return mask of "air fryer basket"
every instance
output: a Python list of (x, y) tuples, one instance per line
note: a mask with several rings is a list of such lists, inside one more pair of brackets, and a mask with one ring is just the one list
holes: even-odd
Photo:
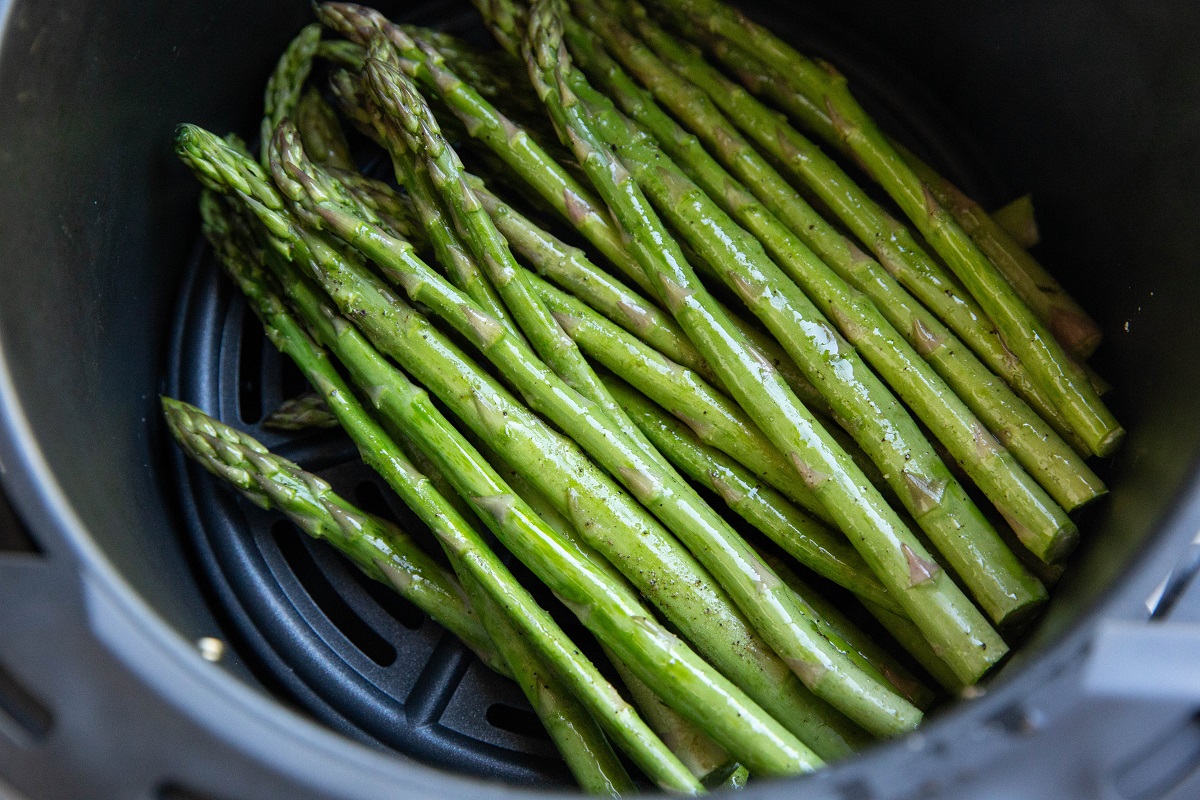
[[(337, 433), (272, 438), (258, 426), (263, 412), (299, 387), (196, 238), (195, 183), (169, 152), (173, 126), (189, 120), (216, 130), (254, 130), (261, 83), (286, 40), (310, 17), (303, 4), (187, 4), (139, 13), (88, 3), (0, 2), (0, 347), (3, 359), (0, 471), (29, 539), (0, 518), (0, 777), (33, 797), (334, 797), (512, 795), (518, 788), (563, 789), (568, 778), (515, 687), (489, 673), (413, 609), (362, 580), (325, 548), (298, 537), (181, 462), (158, 420), (158, 394), (181, 396), (279, 446), (364, 503), (403, 517)], [(1187, 3), (959, 3), (949, 15), (936, 5), (863, 2), (832, 7), (746, 2), (743, 7), (795, 42), (838, 63), (897, 134), (989, 204), (1032, 189), (1046, 240), (1040, 252), (1106, 328), (1097, 367), (1118, 387), (1114, 404), (1131, 437), (1106, 470), (1113, 495), (1085, 518), (1086, 539), (1042, 622), (980, 696), (937, 714), (921, 732), (795, 782), (758, 784), (750, 795), (861, 798), (1027, 796), (1190, 797), (1200, 738), (1193, 716), (1200, 671), (1185, 669), (1200, 647), (1192, 633), (1195, 554), (1187, 548), (1200, 525), (1200, 428), (1194, 413), (1200, 382), (1199, 272), (1193, 262), (1200, 238), (1189, 214), (1200, 202), (1200, 65), (1191, 55), (1200, 30), (1200, 10)], [(384, 10), (484, 39), (465, 3), (434, 2)], [(207, 636), (227, 645), (216, 666), (203, 660), (196, 643)]]

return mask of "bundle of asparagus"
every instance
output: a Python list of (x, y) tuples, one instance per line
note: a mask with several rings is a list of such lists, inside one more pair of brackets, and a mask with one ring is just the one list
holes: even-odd
[[(999, 222), (875, 126), (834, 67), (811, 61), (719, 0), (537, 0), (476, 0), (501, 49), (482, 54), (446, 34), (394, 23), (367, 7), (326, 2), (281, 58), (267, 88), (259, 157), (194, 125), (179, 128), (176, 151), (206, 187), (200, 203), (206, 236), (276, 346), (294, 360), (314, 389), (268, 418), (279, 429), (337, 425), (436, 537), (453, 570), (447, 573), (398, 528), (352, 507), (321, 480), (182, 402), (163, 399), (170, 429), (186, 452), (257, 504), (278, 510), (424, 609), (523, 689), (584, 790), (607, 795), (635, 790), (617, 750), (663, 790), (692, 794), (752, 777), (799, 774), (916, 727), (931, 704), (980, 681), (1009, 651), (1001, 632), (1019, 631), (1048, 598), (1038, 575), (1060, 567), (1079, 537), (1069, 514), (1106, 493), (1084, 458), (1111, 454), (1123, 435), (1080, 362), (1098, 345), (1099, 329)], [(622, 684), (614, 686), (503, 565), (499, 547), (521, 561), (598, 640)], [(917, 230), (908, 230), (768, 101), (876, 179)], [(341, 120), (362, 132), (392, 168), (394, 183), (361, 175)], [(829, 587), (825, 598), (797, 568)]]

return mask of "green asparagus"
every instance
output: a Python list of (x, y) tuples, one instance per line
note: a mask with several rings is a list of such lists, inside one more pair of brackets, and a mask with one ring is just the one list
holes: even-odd
[(193, 406), (164, 396), (162, 403), (170, 432), (186, 454), (210, 472), (230, 484), (254, 504), (269, 510), (279, 510), (308, 535), (332, 544), (366, 575), (391, 587), (472, 648), (488, 664), (502, 673), (507, 671), (492, 642), (456, 580), (416, 545), (409, 535), (392, 523), (362, 511), (336, 494), (326, 481), (271, 453), (254, 439), (209, 417)]
[(630, 247), (657, 294), (737, 398), (781, 450), (792, 455), (798, 471), (807, 479), (875, 572), (931, 640), (941, 647), (965, 680), (976, 680), (1006, 652), (1006, 646), (875, 491), (845, 454), (841, 452), (770, 366), (765, 365), (704, 289), (626, 169), (609, 154), (583, 106), (570, 88), (573, 68), (562, 41), (561, 2), (539, 0), (531, 8), (526, 57), (531, 77), (564, 142), (569, 142), (579, 162), (626, 230)]
[[(363, 222), (328, 207), (328, 195), (315, 188), (316, 182), (295, 161), (273, 164), (274, 173), (294, 202), (313, 206), (310, 212), (321, 216), (335, 232), (392, 275), (414, 301), (421, 301), (466, 337), (518, 387), (532, 407), (546, 414), (651, 510), (710, 569), (763, 636), (810, 689), (868, 729), (885, 736), (914, 726), (921, 713), (838, 654), (817, 632), (811, 620), (799, 613), (791, 596), (783, 592), (745, 542), (674, 471), (651, 458), (611, 423), (607, 414), (592, 401), (570, 388), (540, 361), (525, 343), (517, 340), (472, 301), (443, 282), (424, 265), (414, 266), (411, 251), (377, 230), (365, 236)], [(368, 60), (373, 80), (397, 80), (401, 77), (380, 61)], [(284, 158), (297, 155), (295, 144), (278, 135), (275, 139)], [(345, 289), (345, 277), (327, 279)]]
[[(656, 136), (661, 144), (684, 166), (694, 158), (705, 163), (714, 180), (722, 178), (707, 155), (686, 146), (691, 140), (602, 54), (606, 42), (657, 98), (690, 127), (776, 218), (775, 222), (813, 249), (823, 263), (796, 263), (794, 245), (771, 251), (776, 260), (848, 337), (852, 331), (880, 331), (894, 338), (897, 346), (874, 347), (860, 335), (853, 343), (961, 462), (980, 468), (967, 470), (990, 497), (1007, 496), (1002, 505), (1009, 509), (1029, 500), (1053, 513), (1053, 502), (1041, 495), (1005, 453), (981, 458), (975, 451), (980, 422), (1003, 440), (1003, 447), (1068, 511), (1101, 496), (1105, 487), (1077, 455), (1047, 424), (965, 348), (957, 345), (951, 333), (876, 262), (856, 248), (809, 206), (698, 88), (673, 71), (615, 20), (587, 0), (576, 0), (588, 23), (604, 34), (604, 42), (589, 40), (583, 66), (599, 76), (610, 96)], [(641, 16), (638, 29), (675, 63), (699, 58)], [(878, 360), (898, 352), (906, 353), (908, 365), (883, 366)], [(1039, 509), (1034, 514), (1055, 533), (1063, 527), (1063, 519), (1052, 520)], [(758, 234), (764, 245), (785, 239), (783, 230)], [(725, 209), (737, 217), (736, 192), (725, 192)], [(981, 461), (991, 461), (996, 471), (980, 477)], [(692, 166), (689, 171), (697, 180), (703, 167)], [(847, 283), (867, 296), (858, 296)]]
[(717, 0), (683, 0), (674, 6), (697, 23), (752, 50), (817, 105), (825, 108), (836, 131), (868, 173), (878, 181), (920, 231), (997, 326), (1004, 341), (1028, 371), (1035, 385), (1046, 395), (1095, 455), (1111, 455), (1125, 434), (1077, 366), (1009, 284), (898, 153), (850, 93), (845, 78), (830, 65), (813, 62), (762, 28)]
[(294, 111), (294, 121), (299, 131), (306, 150), (311, 153), (316, 162), (330, 168), (357, 172), (357, 167), (350, 153), (350, 147), (335, 112), (314, 87), (304, 93)]
[(318, 394), (310, 391), (286, 401), (263, 420), (263, 426), (271, 429), (292, 431), (318, 428), (334, 428), (338, 426), (337, 421)]
[[(599, 106), (606, 100), (578, 80), (578, 95), (588, 102), (605, 135), (657, 207), (696, 249), (703, 249), (718, 274), (772, 330), (834, 407), (836, 416), (884, 472), (897, 494), (995, 621), (1029, 613), (1045, 598), (1045, 591), (1010, 552), (888, 390), (835, 334), (818, 310), (764, 252), (758, 242), (731, 219), (646, 138), (633, 135), (623, 120)], [(821, 263), (712, 160), (699, 154), (688, 161), (703, 177), (707, 190), (717, 196), (733, 197), (738, 218), (767, 241), (775, 243), (772, 253), (810, 286), (820, 277), (831, 278), (816, 287), (830, 314), (844, 318), (859, 346), (879, 338), (869, 350), (883, 374), (911, 381), (926, 365), (914, 355), (905, 361), (899, 336), (883, 337), (888, 325), (877, 313), (864, 320), (864, 312), (874, 310), (835, 279)], [(992, 439), (959, 403), (951, 409), (964, 415), (965, 440), (959, 450), (981, 459), (980, 434), (987, 443)], [(1072, 540), (1075, 528), (1059, 509), (1057, 518), (1038, 515), (1036, 532), (1057, 543), (1060, 534)], [(951, 395), (944, 388), (905, 398), (926, 403), (930, 396)], [(928, 415), (944, 431), (949, 412), (944, 408)], [(1004, 501), (1027, 497), (1008, 489)], [(652, 98), (641, 98), (642, 108), (653, 106)], [(923, 489), (931, 483), (938, 488), (933, 495)]]
[[(761, 148), (804, 185), (877, 256), (881, 265), (960, 337), (996, 374), (1004, 378), (1060, 435), (1090, 454), (1065, 418), (1046, 395), (1040, 391), (1023, 365), (1011, 354), (980, 307), (937, 262), (928, 255), (907, 228), (894, 219), (860, 189), (835, 162), (789, 125), (783, 115), (773, 112), (737, 84), (696, 58), (674, 63), (660, 50), (658, 55), (702, 90)], [(682, 21), (685, 32), (698, 27)]]
[[(361, 324), (371, 324), (371, 334), (384, 342), (386, 351), (411, 371), (479, 435), (485, 437), (549, 497), (591, 537), (589, 543), (606, 556), (693, 641), (703, 643), (702, 651), (751, 690), (773, 714), (827, 753), (846, 754), (857, 738), (827, 707), (805, 694), (780, 660), (772, 656), (699, 565), (634, 500), (616, 487), (569, 441), (553, 432), (420, 317), (352, 263), (330, 258), (328, 265), (338, 270), (335, 276), (323, 271), (319, 275)], [(214, 185), (232, 184), (270, 230), (291, 237), (295, 233), (273, 208), (283, 202), (245, 158), (211, 139), (182, 149), (185, 157), (200, 143), (207, 147), (190, 161), (197, 174)], [(411, 271), (409, 284), (423, 301), (438, 302), (434, 293), (451, 291), (437, 275), (401, 247)], [(477, 331), (467, 324), (468, 338), (477, 343), (488, 341), (498, 326), (481, 324)], [(468, 299), (456, 294), (454, 309), (469, 307)]]
[(264, 143), (260, 155), (261, 165), (266, 166), (266, 144), (281, 120), (292, 115), (300, 101), (304, 83), (307, 79), (323, 33), (321, 25), (315, 23), (307, 26), (292, 40), (279, 60), (274, 71), (268, 80), (264, 94), (264, 115), (260, 127), (260, 142)]
[(616, 377), (609, 377), (609, 386), (617, 400), (656, 446), (684, 473), (719, 496), (738, 514), (811, 569), (857, 594), (899, 611), (894, 601), (847, 542), (798, 510), (783, 497), (758, 481), (743, 468), (722, 454), (700, 443), (690, 428), (668, 417), (643, 396)]

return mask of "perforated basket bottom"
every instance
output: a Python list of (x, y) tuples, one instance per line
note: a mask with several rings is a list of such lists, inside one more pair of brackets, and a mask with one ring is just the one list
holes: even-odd
[[(356, 739), (395, 750), (453, 771), (526, 785), (549, 787), (570, 785), (569, 776), (516, 685), (490, 672), (463, 646), (391, 590), (364, 577), (329, 546), (306, 537), (276, 514), (265, 512), (236, 497), (176, 452), (173, 457), (190, 550), (238, 651), (267, 687), (328, 725)], [(200, 242), (188, 268), (181, 295), (167, 382), (168, 393), (194, 404), (328, 480), (341, 494), (419, 534), (423, 527), (359, 458), (354, 447), (340, 431), (282, 434), (262, 428), (261, 419), (284, 400), (306, 389), (299, 374), (266, 340), (256, 319), (221, 272), (210, 251)], [(808, 52), (826, 57), (848, 74), (861, 98), (899, 137), (984, 202), (996, 199), (992, 183), (951, 129), (944, 114), (892, 65), (878, 61), (860, 44), (805, 20), (804, 33), (795, 30), (796, 20), (777, 20), (774, 26)], [(420, 7), (410, 18), (425, 24), (436, 24), (481, 43), (486, 40), (474, 17), (455, 4), (438, 3)]]

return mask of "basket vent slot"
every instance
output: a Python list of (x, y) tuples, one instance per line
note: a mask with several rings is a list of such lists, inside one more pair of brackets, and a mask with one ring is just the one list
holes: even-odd
[(271, 533), (284, 558), (313, 601), (340, 632), (362, 653), (381, 667), (391, 666), (396, 660), (397, 656), (395, 648), (357, 615), (330, 583), (309, 552), (303, 540), (304, 535), (289, 521), (281, 519), (272, 526)]
[(154, 796), (158, 800), (225, 800), (215, 795), (201, 792), (172, 783), (162, 786)]
[(10, 672), (0, 664), (0, 733), (6, 733), (15, 742), (22, 745), (32, 744), (47, 735), (53, 727), (53, 716), (49, 709), (39, 700)]
[(549, 737), (537, 715), (532, 710), (514, 707), (504, 703), (494, 703), (487, 708), (486, 715), (487, 722), (494, 727), (515, 734), (533, 738), (548, 740)]
[(243, 312), (240, 350), (238, 356), (238, 415), (245, 424), (256, 424), (262, 419), (264, 412), (262, 377), (262, 367), (266, 340), (263, 334), (261, 325), (254, 314), (247, 307)]

